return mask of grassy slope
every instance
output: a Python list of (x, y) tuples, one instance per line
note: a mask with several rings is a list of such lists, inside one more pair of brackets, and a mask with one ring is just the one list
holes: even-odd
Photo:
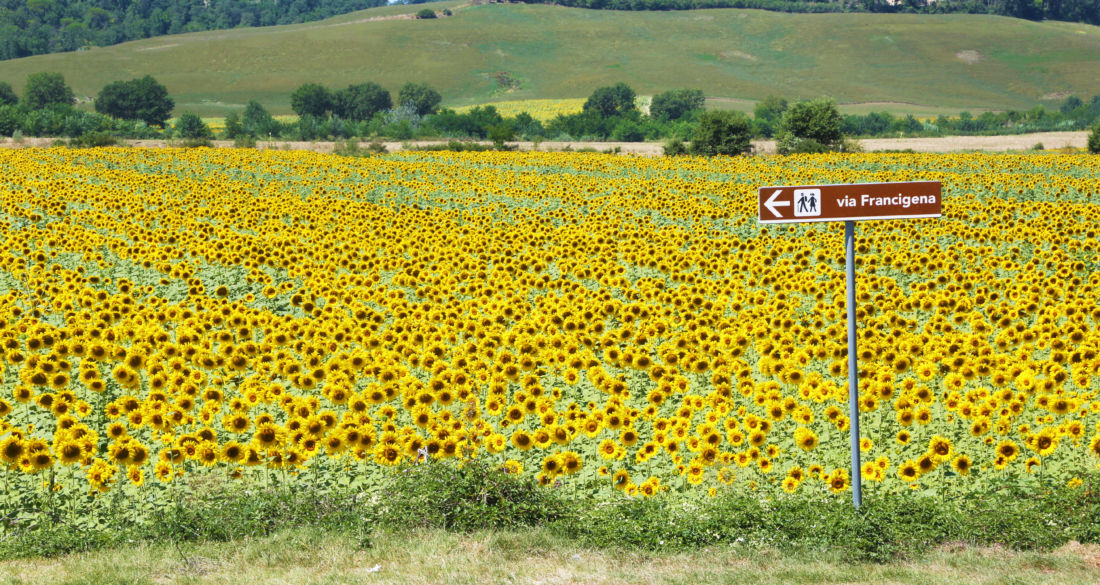
[[(1089, 97), (1100, 92), (1100, 27), (972, 15), (789, 14), (733, 9), (679, 12), (610, 12), (543, 6), (485, 4), (471, 7), (456, 2), (433, 5), (455, 9), (455, 16), (429, 21), (372, 18), (414, 12), (419, 6), (382, 7), (303, 25), (198, 33), (156, 38), (75, 53), (46, 55), (0, 63), (0, 78), (20, 89), (28, 72), (61, 71), (80, 96), (93, 96), (108, 82), (150, 73), (166, 84), (182, 109), (217, 116), (255, 96), (277, 113), (288, 112), (289, 92), (306, 80), (336, 87), (372, 79), (395, 91), (405, 80), (426, 81), (440, 89), (449, 105), (504, 99), (584, 97), (596, 87), (625, 79), (642, 95), (674, 87), (700, 87), (709, 95), (755, 100), (772, 93), (797, 98), (831, 95), (842, 102), (896, 102), (914, 105), (892, 108), (930, 113), (942, 109), (1026, 109), (1062, 91)], [(519, 89), (503, 92), (493, 74), (504, 71), (519, 81)], [(963, 51), (977, 51), (981, 58), (971, 64), (957, 56)]]

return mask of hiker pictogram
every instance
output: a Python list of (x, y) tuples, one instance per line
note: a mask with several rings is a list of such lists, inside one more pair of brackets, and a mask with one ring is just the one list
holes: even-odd
[(813, 217), (821, 215), (821, 189), (794, 189), (795, 210), (794, 217)]

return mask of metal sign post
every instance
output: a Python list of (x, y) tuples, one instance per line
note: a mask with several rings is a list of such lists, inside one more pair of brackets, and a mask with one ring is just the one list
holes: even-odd
[(854, 262), (855, 221), (849, 219), (845, 224), (846, 276), (849, 391), (850, 431), (853, 505), (858, 509), (862, 504), (860, 447), (858, 374), (857, 353), (857, 327), (855, 306), (856, 292)]
[(940, 217), (942, 213), (942, 187), (940, 182), (906, 182), (840, 185), (763, 187), (759, 189), (758, 223), (794, 223), (832, 221), (845, 221), (846, 287), (850, 429), (851, 467), (853, 505), (858, 509), (862, 503), (859, 414), (855, 264), (855, 221), (860, 220)]

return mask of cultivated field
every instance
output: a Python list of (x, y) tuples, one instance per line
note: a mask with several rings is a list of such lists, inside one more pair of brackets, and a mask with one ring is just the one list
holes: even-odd
[(762, 228), (755, 223), (756, 189), (760, 185), (933, 179), (945, 183), (943, 219), (863, 223), (859, 229), (861, 399), (866, 492), (984, 493), (994, 483), (1073, 485), (1100, 462), (1100, 338), (1097, 158), (1084, 156), (886, 155), (681, 159), (534, 153), (404, 154), (353, 160), (311, 153), (244, 150), (26, 149), (0, 152), (0, 221), (5, 239), (0, 264), (0, 360), (6, 395), (0, 399), (0, 452), (7, 505), (104, 493), (148, 511), (180, 476), (208, 475), (252, 482), (301, 481), (369, 490), (391, 470), (419, 460), (481, 458), (546, 485), (601, 494), (711, 493), (726, 487), (766, 494), (849, 491), (841, 228), (835, 224)]
[(831, 96), (841, 103), (872, 103), (868, 107), (921, 115), (997, 109), (1027, 110), (1043, 99), (1055, 106), (1071, 93), (1086, 99), (1100, 93), (1100, 78), (1080, 73), (1097, 70), (1100, 47), (1100, 27), (977, 15), (796, 14), (731, 9), (666, 12), (590, 11), (548, 5), (433, 3), (435, 9), (452, 8), (455, 16), (430, 20), (393, 18), (423, 8), (418, 6), (382, 7), (303, 25), (217, 31), (162, 37), (72, 53), (46, 55), (0, 63), (0, 79), (20, 88), (29, 72), (61, 71), (80, 97), (93, 97), (109, 82), (150, 74), (166, 85), (179, 110), (219, 117), (255, 98), (277, 113), (289, 113), (289, 94), (305, 81), (335, 87), (372, 80), (395, 92), (405, 81), (426, 82), (439, 89), (447, 106), (522, 99), (586, 98), (595, 88), (627, 80), (642, 96), (677, 87), (701, 88), (707, 96), (759, 100), (772, 93), (793, 99)]

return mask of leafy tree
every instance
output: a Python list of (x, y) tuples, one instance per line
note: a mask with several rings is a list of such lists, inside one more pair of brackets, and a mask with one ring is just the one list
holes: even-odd
[(333, 113), (344, 120), (367, 121), (373, 118), (375, 114), (391, 109), (393, 105), (392, 98), (389, 92), (376, 83), (369, 82), (356, 85), (350, 85), (345, 89), (336, 92), (333, 99)]
[(504, 119), (493, 105), (488, 105), (486, 106), (480, 106), (472, 108), (467, 114), (474, 126), (481, 130), (480, 136), (487, 137), (490, 128), (504, 123)]
[(244, 133), (251, 136), (258, 137), (278, 136), (280, 125), (264, 107), (257, 100), (250, 100), (246, 106), (241, 120)]
[(781, 124), (777, 149), (782, 154), (801, 152), (822, 152), (836, 150), (841, 146), (842, 136), (841, 128), (842, 118), (833, 99), (820, 98), (815, 100), (800, 102), (790, 107), (784, 114)]
[(503, 121), (499, 123), (491, 126), (487, 128), (488, 137), (493, 143), (495, 147), (499, 150), (504, 148), (505, 142), (515, 140), (515, 127), (511, 121)]
[(291, 93), (291, 108), (300, 116), (309, 116), (319, 118), (323, 118), (327, 116), (333, 105), (333, 96), (328, 89), (316, 83), (305, 83)]
[(213, 135), (210, 129), (201, 119), (197, 114), (190, 112), (186, 112), (181, 115), (174, 128), (175, 135), (181, 138), (194, 140), (212, 138)]
[(147, 74), (143, 78), (126, 81), (116, 81), (104, 87), (96, 98), (95, 108), (97, 112), (117, 118), (129, 120), (140, 120), (151, 126), (163, 126), (170, 116), (175, 104), (169, 96), (165, 87)]
[(526, 112), (520, 112), (514, 119), (514, 125), (518, 134), (528, 139), (540, 137), (544, 135), (545, 129), (541, 122)]
[(727, 111), (711, 111), (705, 113), (700, 117), (699, 124), (693, 136), (690, 150), (694, 154), (709, 156), (719, 155), (736, 156), (746, 154), (751, 151), (751, 123), (747, 116), (741, 112)]
[(788, 107), (788, 103), (786, 99), (773, 95), (769, 95), (762, 101), (755, 106), (754, 113), (754, 120), (758, 134), (769, 138), (773, 136), (782, 119), (784, 113)]
[(654, 96), (650, 106), (650, 116), (656, 119), (664, 121), (678, 120), (697, 110), (703, 109), (705, 100), (702, 90), (696, 89), (675, 89)]
[(415, 17), (418, 19), (433, 19), (437, 18), (435, 11), (429, 8), (424, 8), (415, 13)]
[(11, 105), (2, 105), (0, 108), (0, 135), (10, 137), (18, 130), (22, 130), (23, 122), (23, 114), (18, 107)]
[(419, 84), (408, 82), (399, 89), (398, 100), (398, 106), (411, 105), (417, 115), (422, 116), (434, 113), (437, 109), (442, 100), (441, 96), (436, 90), (425, 84)]
[(28, 76), (25, 89), (25, 102), (30, 110), (39, 110), (51, 105), (71, 105), (76, 101), (73, 91), (65, 82), (63, 75), (59, 73), (39, 72)]
[(1068, 96), (1059, 109), (1061, 113), (1068, 116), (1072, 114), (1076, 109), (1084, 105), (1082, 100), (1078, 97), (1074, 95)]
[(226, 116), (225, 120), (224, 137), (230, 139), (236, 139), (239, 137), (246, 135), (242, 125), (240, 115), (235, 112), (231, 112)]
[(305, 22), (386, 4), (386, 0), (223, 0), (199, 2), (195, 0), (0, 0), (0, 60), (53, 52), (75, 50), (87, 46), (103, 46), (131, 40), (171, 33)]
[(1093, 129), (1088, 139), (1087, 146), (1089, 153), (1100, 154), (1100, 122)]
[(635, 102), (636, 95), (633, 89), (623, 82), (619, 82), (615, 85), (597, 88), (586, 101), (583, 106), (583, 112), (592, 112), (601, 117), (606, 118), (620, 116), (628, 112), (636, 111)]
[(770, 95), (755, 106), (754, 113), (754, 117), (772, 122), (779, 122), (789, 105), (786, 99), (778, 96)]
[(0, 82), (0, 106), (7, 105), (16, 105), (19, 100), (17, 95), (10, 84), (6, 82)]
[(641, 142), (645, 140), (645, 133), (643, 127), (635, 121), (628, 118), (623, 118), (613, 129), (611, 135), (611, 139), (615, 141), (626, 142)]

